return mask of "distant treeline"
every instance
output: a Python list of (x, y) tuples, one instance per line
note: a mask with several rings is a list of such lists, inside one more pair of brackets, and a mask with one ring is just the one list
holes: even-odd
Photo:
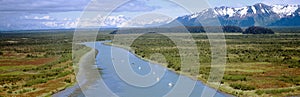
[(274, 34), (274, 31), (270, 30), (272, 29), (262, 27), (254, 26), (247, 28), (244, 32), (243, 29), (241, 27), (235, 26), (225, 26), (221, 27), (217, 26), (210, 26), (206, 27), (200, 26), (189, 26), (183, 27), (185, 26), (182, 26), (178, 27), (162, 27), (144, 28), (120, 28), (113, 31), (112, 30), (110, 34), (128, 34), (145, 33), (153, 32), (160, 33), (202, 33), (206, 32), (211, 33), (218, 33), (222, 32), (229, 33), (235, 33), (252, 34)]
[(270, 30), (272, 29), (260, 27), (253, 26), (248, 28), (242, 33), (245, 34), (274, 34), (274, 31)]

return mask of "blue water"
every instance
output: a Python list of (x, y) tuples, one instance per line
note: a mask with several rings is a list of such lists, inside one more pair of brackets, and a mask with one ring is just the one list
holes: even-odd
[[(206, 86), (200, 81), (196, 81), (184, 76), (182, 76), (183, 81), (183, 85), (176, 86), (179, 82), (180, 75), (168, 70), (164, 67), (160, 65), (150, 63), (139, 58), (133, 54), (128, 51), (124, 49), (119, 48), (102, 44), (102, 42), (97, 42), (96, 44), (92, 43), (86, 43), (87, 46), (94, 48), (98, 50), (98, 53), (96, 57), (96, 66), (104, 70), (101, 71), (102, 73), (99, 83), (95, 82), (95, 84), (89, 87), (93, 88), (85, 90), (87, 95), (82, 94), (78, 96), (94, 95), (96, 97), (105, 97), (104, 95), (96, 95), (97, 93), (102, 94), (104, 88), (99, 89), (99, 88), (104, 86), (98, 84), (103, 81), (107, 89), (116, 96), (123, 97), (161, 97), (165, 96), (174, 97), (187, 97), (186, 93), (190, 97), (212, 96), (217, 97), (226, 97), (230, 95), (219, 92), (213, 89)], [(154, 79), (149, 81), (157, 81), (152, 84), (148, 86), (144, 86), (132, 85), (135, 83), (129, 83), (123, 80), (121, 76), (127, 78), (131, 78), (132, 74), (129, 72), (124, 75), (121, 75), (116, 72), (116, 65), (123, 66), (122, 62), (125, 64), (129, 64), (130, 69), (135, 73), (140, 76), (147, 76), (151, 79)], [(210, 91), (214, 95), (202, 95), (204, 89), (206, 89), (205, 93), (209, 94)], [(129, 57), (128, 61), (121, 59), (125, 56)], [(135, 80), (145, 80), (142, 78), (138, 78)], [(195, 87), (188, 87), (192, 84)], [(158, 75), (162, 73), (164, 75)], [(188, 93), (189, 90), (192, 93)], [(125, 69), (127, 67), (122, 67), (123, 68)], [(111, 52), (114, 51), (114, 54)]]

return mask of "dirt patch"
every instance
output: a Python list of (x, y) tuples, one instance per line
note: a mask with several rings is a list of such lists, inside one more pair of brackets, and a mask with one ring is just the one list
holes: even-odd
[(260, 89), (276, 88), (278, 88), (290, 87), (293, 85), (291, 84), (280, 81), (269, 78), (266, 78), (262, 77), (257, 79), (258, 80), (262, 80), (258, 82), (257, 81), (251, 82), (254, 86)]
[(18, 66), (23, 65), (21, 66), (28, 65), (42, 65), (53, 61), (59, 59), (56, 57), (54, 58), (44, 58), (28, 59), (26, 60), (22, 59), (18, 60), (20, 59), (12, 60), (0, 60), (0, 66)]

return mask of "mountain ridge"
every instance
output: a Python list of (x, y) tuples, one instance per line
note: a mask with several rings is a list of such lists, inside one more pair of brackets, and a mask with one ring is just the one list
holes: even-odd
[[(206, 9), (200, 12), (195, 13), (188, 15), (178, 17), (166, 25), (167, 26), (178, 26), (178, 22), (185, 26), (202, 26), (202, 24), (202, 23), (206, 23), (203, 26), (219, 26), (220, 24), (223, 26), (229, 26), (227, 25), (234, 26), (246, 27), (253, 26), (300, 26), (300, 23), (296, 23), (300, 16), (300, 5), (291, 4), (271, 5), (267, 5), (262, 3), (258, 3), (251, 6), (239, 7), (238, 8), (232, 7), (223, 6), (219, 7), (211, 8)], [(203, 22), (199, 23), (198, 21)], [(285, 24), (289, 24), (290, 25), (285, 25)]]

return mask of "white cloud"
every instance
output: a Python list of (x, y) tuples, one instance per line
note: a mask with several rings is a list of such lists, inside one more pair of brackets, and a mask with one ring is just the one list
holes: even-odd
[(121, 25), (123, 23), (129, 20), (131, 18), (127, 17), (123, 16), (125, 15), (110, 16), (106, 16), (98, 15), (97, 17), (93, 18), (85, 18), (81, 19), (80, 23), (77, 25), (82, 28), (85, 27), (101, 27), (99, 26), (108, 27), (117, 27)]
[[(47, 20), (52, 20), (54, 19), (49, 17), (51, 16), (44, 16), (40, 17), (36, 16), (31, 19), (37, 19), (44, 20), (42, 19)], [(26, 17), (29, 19), (31, 18)]]
[(134, 18), (129, 21), (123, 23), (118, 27), (138, 27), (153, 26), (157, 26), (165, 24), (173, 20), (173, 18), (166, 16), (158, 14), (148, 14), (140, 16)]
[(300, 4), (299, 0), (262, 0), (261, 3), (269, 4), (273, 4), (271, 5), (276, 4)]
[(79, 21), (79, 19), (78, 18), (74, 19), (69, 18), (65, 18), (61, 20), (57, 19), (53, 19), (52, 21), (46, 21), (42, 22), (42, 24), (48, 27), (53, 28), (76, 28)]

